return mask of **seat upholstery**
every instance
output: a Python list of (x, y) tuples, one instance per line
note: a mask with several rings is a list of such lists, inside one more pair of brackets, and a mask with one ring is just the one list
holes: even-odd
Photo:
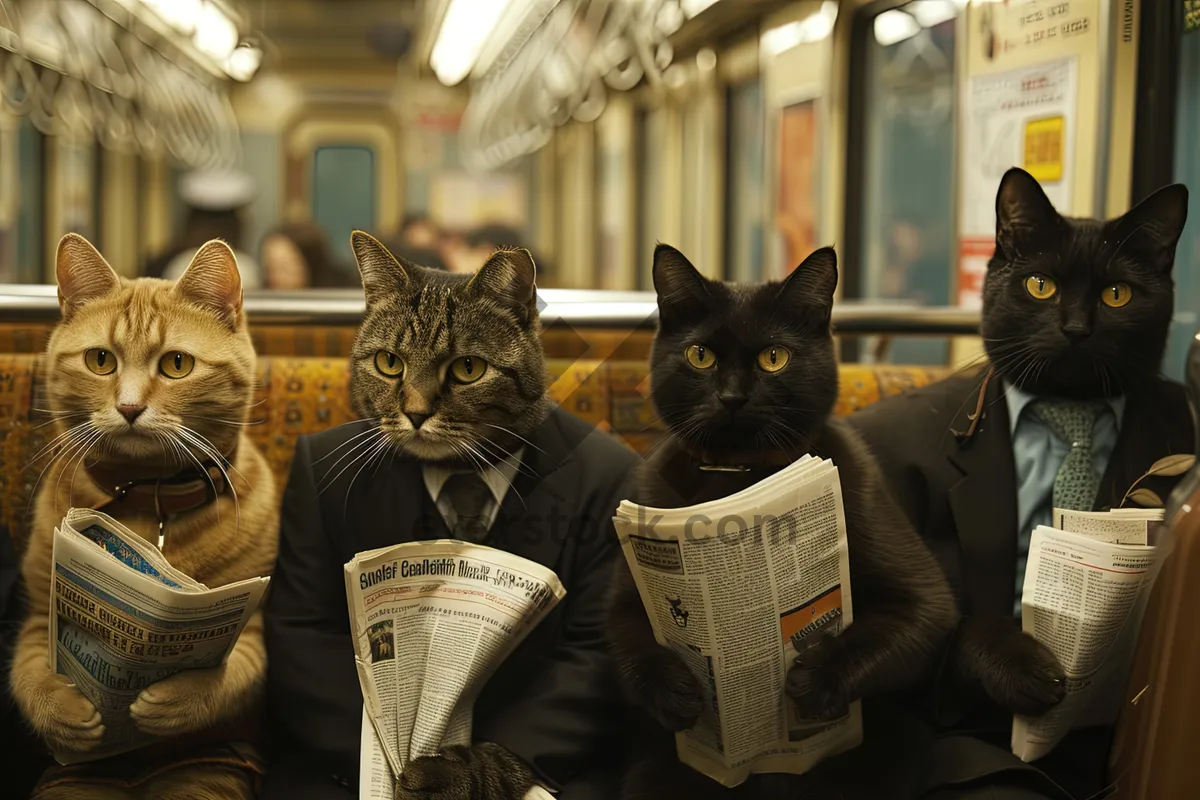
[[(260, 378), (248, 433), (267, 458), (280, 483), (285, 482), (296, 439), (298, 435), (317, 432), (356, 419), (349, 405), (347, 368), (345, 359), (263, 357), (259, 361)], [(46, 461), (34, 459), (55, 436), (55, 426), (47, 424), (43, 397), (40, 355), (0, 353), (0, 527), (8, 531), (18, 552), (24, 548), (30, 494)], [(643, 361), (582, 359), (549, 359), (550, 394), (564, 409), (617, 435), (637, 451), (644, 452), (662, 434), (662, 427), (649, 400), (647, 367)], [(947, 370), (920, 367), (840, 365), (840, 392), (835, 413), (844, 414), (884, 397), (924, 385), (943, 376)]]

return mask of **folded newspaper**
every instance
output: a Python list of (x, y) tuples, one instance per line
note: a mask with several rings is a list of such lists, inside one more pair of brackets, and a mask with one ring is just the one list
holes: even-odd
[(860, 703), (851, 703), (842, 717), (831, 722), (800, 718), (784, 691), (785, 676), (798, 654), (826, 634), (837, 634), (852, 622), (846, 525), (838, 471), (830, 461), (806, 456), (781, 471), (739, 493), (712, 502), (676, 509), (657, 509), (622, 501), (613, 522), (658, 642), (678, 652), (708, 694), (704, 712), (693, 727), (676, 735), (679, 760), (728, 787), (739, 785), (753, 773), (804, 773), (824, 759), (859, 745), (862, 735)]
[(179, 671), (219, 666), (230, 653), (242, 630), (260, 604), (270, 579), (253, 578), (212, 590), (172, 567), (159, 549), (107, 515), (87, 509), (71, 509), (54, 532), (52, 591), (54, 608), (50, 616), (50, 670), (68, 676), (99, 711), (106, 730), (99, 746), (86, 753), (54, 753), (62, 765), (92, 760), (138, 748), (157, 740), (137, 730), (129, 717), (129, 708), (143, 689)]
[(360, 778), (360, 800), (393, 800), (396, 780), (411, 759), (438, 754), (443, 747), (471, 744), (473, 703), (493, 672), (567, 593), (555, 573), (541, 565), (502, 550), (456, 540), (435, 540), (400, 544), (357, 554), (345, 567), (347, 597), (358, 672), (364, 700)]
[(1118, 509), (1106, 513), (1053, 510), (1054, 528), (1039, 526), (1032, 534), (1022, 597), (1022, 627), (1057, 655), (1067, 677), (1066, 694), (1061, 703), (1039, 718), (1014, 718), (1011, 751), (1027, 763), (1046, 756), (1072, 729), (1114, 724), (1120, 711), (1141, 622), (1152, 585), (1158, 535), (1163, 525), (1163, 509)]

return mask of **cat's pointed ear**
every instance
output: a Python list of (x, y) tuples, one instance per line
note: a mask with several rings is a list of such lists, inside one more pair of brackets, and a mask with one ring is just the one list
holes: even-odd
[(659, 243), (656, 247), (654, 253), (652, 274), (654, 286), (657, 294), (660, 314), (669, 314), (673, 308), (693, 308), (703, 303), (708, 294), (707, 282), (705, 278), (680, 251), (666, 244)]
[(1025, 170), (1015, 167), (1008, 170), (1002, 178), (996, 197), (996, 245), (1009, 258), (1017, 257), (1022, 249), (1034, 246), (1045, 237), (1057, 234), (1061, 225), (1061, 218), (1037, 180)]
[(242, 310), (243, 300), (242, 282), (235, 255), (229, 245), (220, 240), (211, 240), (199, 248), (186, 270), (177, 281), (172, 291), (184, 300), (212, 311), (230, 328), (235, 328)]
[(837, 256), (833, 247), (822, 247), (811, 254), (799, 265), (793, 271), (781, 285), (777, 296), (780, 302), (793, 309), (811, 308), (819, 311), (827, 321), (830, 318), (838, 279)]
[(59, 242), (56, 257), (56, 273), (60, 308), (64, 320), (69, 318), (77, 309), (90, 300), (104, 295), (119, 287), (120, 279), (104, 258), (88, 240), (76, 233), (67, 233)]
[(1157, 190), (1121, 217), (1111, 222), (1118, 248), (1138, 248), (1160, 267), (1169, 270), (1173, 267), (1176, 246), (1183, 230), (1187, 217), (1189, 194), (1187, 188), (1181, 184), (1173, 184)]
[(469, 292), (486, 295), (510, 306), (526, 315), (527, 320), (536, 313), (536, 267), (531, 253), (525, 248), (501, 248), (496, 250), (470, 280), (467, 288)]
[(392, 296), (407, 288), (412, 280), (413, 266), (395, 257), (388, 248), (368, 233), (356, 229), (351, 236), (351, 245), (361, 277), (368, 305), (381, 297)]

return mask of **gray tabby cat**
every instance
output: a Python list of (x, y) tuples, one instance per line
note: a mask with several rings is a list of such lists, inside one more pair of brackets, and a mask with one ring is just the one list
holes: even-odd
[[(528, 250), (498, 250), (475, 275), (454, 274), (418, 266), (394, 256), (372, 236), (356, 230), (351, 242), (362, 275), (368, 310), (352, 347), (350, 392), (353, 409), (362, 418), (377, 419), (391, 446), (421, 461), (479, 466), (506, 458), (529, 439), (551, 410), (534, 288), (535, 266)], [(523, 761), (496, 743), (478, 742), (470, 746), (445, 748), (439, 757), (418, 759), (408, 764), (396, 793), (397, 800), (520, 800), (533, 785), (533, 773)], [(467, 352), (479, 355), (458, 357), (446, 364), (446, 353)]]
[[(350, 393), (354, 411), (362, 418), (379, 419), (392, 444), (421, 461), (474, 463), (498, 461), (514, 451), (546, 417), (552, 407), (546, 396), (546, 374), (534, 288), (535, 266), (528, 250), (499, 249), (474, 276), (423, 268), (393, 256), (383, 245), (367, 234), (356, 230), (351, 240), (363, 279), (369, 309), (352, 346)], [(458, 351), (479, 353), (442, 365), (453, 336)], [(519, 335), (514, 335), (513, 308), (523, 309)], [(380, 376), (403, 376), (403, 390), (397, 403), (396, 383)]]

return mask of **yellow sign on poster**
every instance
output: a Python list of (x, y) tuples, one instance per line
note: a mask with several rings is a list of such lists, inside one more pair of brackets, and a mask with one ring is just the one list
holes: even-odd
[(1052, 117), (1033, 120), (1026, 123), (1024, 141), (1024, 169), (1040, 182), (1056, 182), (1062, 180), (1063, 175), (1064, 133), (1065, 128), (1064, 117), (1060, 115)]

